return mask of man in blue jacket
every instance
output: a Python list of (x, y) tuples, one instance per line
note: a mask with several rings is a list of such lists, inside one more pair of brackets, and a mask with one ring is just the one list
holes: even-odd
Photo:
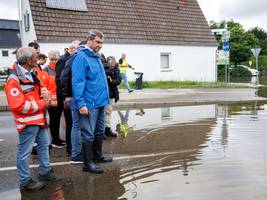
[(85, 47), (79, 50), (76, 54), (72, 64), (72, 83), (73, 97), (75, 101), (76, 107), (79, 111), (80, 115), (81, 136), (82, 140), (83, 167), (83, 171), (94, 173), (104, 173), (103, 169), (95, 164), (95, 162), (112, 162), (112, 157), (102, 155), (102, 145), (105, 125), (104, 122), (104, 108), (109, 102), (109, 97), (108, 86), (104, 69), (99, 57), (98, 53), (102, 46), (104, 38), (103, 33), (97, 30), (90, 30)]

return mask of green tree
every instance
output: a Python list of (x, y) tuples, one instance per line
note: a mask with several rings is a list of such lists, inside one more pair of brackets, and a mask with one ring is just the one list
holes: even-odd
[(267, 32), (263, 29), (259, 27), (255, 27), (251, 29), (250, 28), (249, 32), (254, 34), (259, 41), (259, 46), (261, 49), (261, 55), (267, 55)]

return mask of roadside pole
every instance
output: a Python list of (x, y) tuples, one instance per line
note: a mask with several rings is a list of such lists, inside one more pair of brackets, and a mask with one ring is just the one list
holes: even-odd
[(251, 50), (251, 51), (256, 59), (256, 70), (258, 71), (257, 78), (257, 86), (259, 83), (259, 76), (258, 61), (258, 57), (260, 53), (261, 49), (262, 48), (254, 48), (252, 49)]
[(230, 37), (230, 31), (227, 30), (227, 26), (223, 29), (213, 29), (211, 30), (213, 34), (217, 35), (221, 35), (222, 37), (223, 45), (222, 50), (217, 50), (216, 53), (217, 57), (216, 58), (217, 65), (224, 65), (225, 67), (225, 83), (230, 82), (230, 61), (229, 63), (230, 57), (230, 45), (229, 41)]
[(229, 63), (230, 57), (230, 45), (229, 41), (230, 35), (230, 31), (227, 31), (226, 29), (226, 31), (222, 33), (223, 47), (222, 46), (225, 56), (225, 81), (226, 83), (230, 82), (230, 61)]

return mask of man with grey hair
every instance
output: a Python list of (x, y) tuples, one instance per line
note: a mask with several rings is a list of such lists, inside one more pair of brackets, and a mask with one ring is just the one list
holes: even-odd
[(104, 173), (103, 169), (95, 164), (95, 162), (112, 162), (112, 157), (102, 155), (102, 145), (105, 125), (104, 122), (104, 108), (109, 102), (109, 95), (107, 82), (105, 72), (100, 60), (98, 53), (102, 46), (104, 38), (103, 33), (97, 30), (90, 30), (85, 47), (76, 53), (72, 63), (72, 81), (73, 97), (75, 101), (76, 108), (79, 110), (81, 131), (83, 163), (83, 171), (94, 173)]
[(17, 60), (17, 64), (16, 66), (9, 76), (5, 85), (5, 91), (10, 109), (14, 117), (18, 133), (17, 160), (17, 166), (20, 182), (20, 190), (38, 190), (44, 187), (44, 183), (42, 182), (34, 181), (31, 177), (28, 161), (31, 152), (35, 141), (37, 142), (39, 165), (39, 181), (57, 181), (61, 179), (53, 174), (51, 168), (49, 154), (49, 145), (50, 141), (46, 127), (45, 109), (50, 103), (50, 95), (41, 91), (40, 82), (34, 73), (31, 73), (32, 69), (36, 66), (38, 56), (36, 51), (29, 47), (26, 48), (19, 48), (16, 55)]

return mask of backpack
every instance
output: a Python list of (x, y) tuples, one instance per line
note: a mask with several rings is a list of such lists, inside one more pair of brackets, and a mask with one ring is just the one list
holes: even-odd
[(72, 91), (72, 76), (71, 67), (73, 60), (74, 59), (76, 54), (74, 54), (70, 56), (66, 62), (65, 65), (64, 70), (63, 68), (60, 78), (61, 88), (62, 92), (61, 90), (64, 100), (67, 97), (71, 97), (73, 96)]

